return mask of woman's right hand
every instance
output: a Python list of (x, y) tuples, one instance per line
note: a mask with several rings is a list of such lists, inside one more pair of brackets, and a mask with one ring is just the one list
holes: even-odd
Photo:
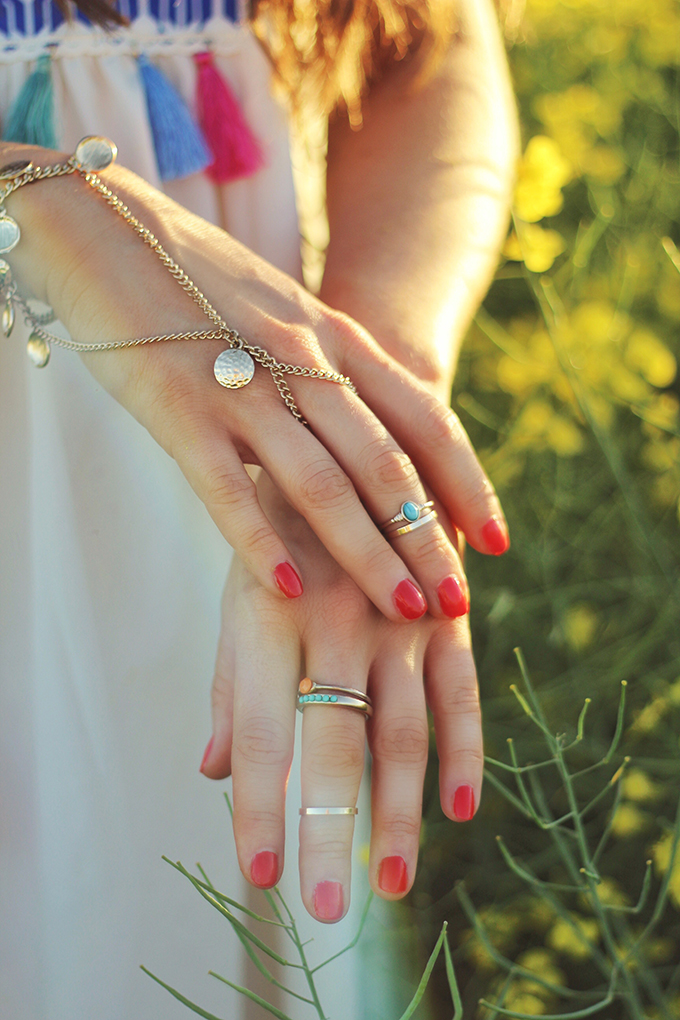
[[(415, 620), (427, 610), (440, 619), (467, 612), (467, 587), (459, 554), (438, 522), (401, 537), (393, 547), (378, 529), (408, 500), (421, 503), (434, 496), (441, 511), (480, 552), (499, 553), (508, 543), (500, 505), (456, 416), (379, 346), (356, 322), (322, 304), (291, 278), (265, 262), (221, 230), (191, 214), (128, 171), (115, 165), (101, 175), (195, 282), (229, 325), (281, 362), (338, 371), (353, 378), (359, 397), (343, 386), (315, 379), (286, 377), (310, 429), (303, 428), (285, 407), (268, 372), (258, 366), (252, 383), (239, 391), (226, 391), (215, 382), (212, 363), (226, 344), (212, 341), (163, 343), (84, 355), (89, 370), (149, 431), (177, 462), (222, 532), (249, 570), (267, 590), (293, 597), (301, 594), (300, 567), (263, 510), (244, 464), (261, 464), (293, 507), (304, 517), (333, 557), (384, 615), (394, 621)], [(76, 340), (93, 343), (210, 328), (210, 322), (138, 236), (77, 174), (27, 186), (9, 197), (8, 209), (22, 227), (22, 239), (9, 258), (20, 285), (49, 303)], [(28, 157), (43, 166), (61, 161), (58, 153), (5, 144), (2, 162)]]

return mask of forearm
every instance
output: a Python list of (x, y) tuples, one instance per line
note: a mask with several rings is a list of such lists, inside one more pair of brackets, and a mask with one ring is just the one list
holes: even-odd
[(447, 398), (462, 336), (491, 279), (507, 224), (517, 148), (516, 115), (500, 33), (491, 0), (459, 0), (461, 30), (433, 79), (418, 91), (408, 88), (414, 69), (397, 63), (371, 91), (364, 104), (364, 128), (354, 133), (340, 117), (330, 125), (327, 181), (330, 241), (320, 297), (328, 304), (351, 315), (365, 326), (386, 350)]

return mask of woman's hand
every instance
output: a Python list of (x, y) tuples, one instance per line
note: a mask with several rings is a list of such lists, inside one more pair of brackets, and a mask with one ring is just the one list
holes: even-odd
[[(361, 397), (339, 385), (314, 379), (286, 377), (311, 430), (304, 429), (286, 409), (268, 372), (258, 366), (252, 383), (238, 391), (227, 391), (216, 383), (211, 366), (224, 344), (211, 342), (171, 342), (85, 356), (89, 369), (175, 459), (236, 552), (268, 592), (295, 597), (312, 581), (265, 513), (243, 463), (261, 464), (332, 555), (385, 617), (397, 622), (420, 617), (427, 609), (440, 619), (467, 611), (467, 589), (460, 557), (440, 523), (421, 528), (392, 546), (376, 527), (396, 514), (405, 499), (421, 503), (432, 495), (440, 502), (442, 525), (451, 519), (476, 549), (497, 553), (508, 542), (499, 505), (456, 416), (384, 351), (351, 319), (331, 309), (220, 230), (190, 214), (125, 169), (113, 166), (102, 176), (194, 280), (223, 317), (250, 342), (262, 346), (281, 362), (336, 370), (353, 378)], [(7, 205), (22, 227), (23, 237), (11, 256), (16, 277), (52, 306), (75, 339), (92, 343), (209, 328), (208, 320), (139, 237), (77, 174), (31, 185), (12, 195)], [(7, 158), (32, 157), (36, 162), (53, 163), (60, 157), (12, 145)]]
[[(418, 854), (423, 782), (428, 754), (426, 699), (433, 712), (439, 758), (441, 807), (449, 818), (460, 821), (471, 818), (479, 801), (483, 766), (480, 709), (467, 618), (451, 621), (421, 620), (409, 629), (394, 625), (379, 614), (263, 474), (257, 486), (261, 505), (295, 555), (307, 578), (305, 598), (287, 604), (262, 588), (244, 566), (235, 559), (223, 599), (223, 624), (213, 688), (213, 736), (201, 768), (210, 779), (233, 775), (234, 829), (240, 865), (246, 879), (263, 888), (277, 883), (283, 868), (285, 788), (293, 754), (297, 687), (303, 672), (316, 681), (361, 689), (371, 696), (375, 713), (369, 721), (353, 709), (311, 704), (304, 709), (302, 737), (302, 806), (354, 806), (364, 765), (365, 729), (372, 754), (372, 828), (369, 874), (373, 890), (388, 900), (402, 897), (413, 884)], [(300, 828), (300, 875), (303, 901), (311, 915), (326, 923), (339, 920), (349, 907), (352, 817), (304, 816)]]

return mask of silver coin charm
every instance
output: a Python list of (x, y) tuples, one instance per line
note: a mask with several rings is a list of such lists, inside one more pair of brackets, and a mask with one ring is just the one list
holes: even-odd
[(11, 251), (19, 241), (21, 234), (20, 229), (17, 223), (14, 219), (3, 212), (0, 216), (0, 253), (5, 254)]
[(6, 337), (10, 337), (15, 323), (15, 312), (13, 304), (10, 298), (7, 298), (5, 305), (2, 311), (1, 322), (3, 332)]
[(29, 357), (36, 367), (42, 368), (46, 366), (50, 358), (50, 346), (44, 339), (35, 333), (31, 333), (27, 345), (27, 352)]
[(113, 142), (101, 136), (87, 136), (80, 141), (75, 150), (74, 157), (76, 161), (83, 170), (97, 172), (104, 169), (114, 162), (117, 156), (117, 148)]
[(6, 164), (0, 168), (0, 180), (11, 180), (15, 179), (33, 168), (33, 164), (29, 161), (16, 161), (11, 163)]
[(224, 350), (217, 358), (214, 365), (214, 373), (217, 380), (224, 387), (236, 389), (241, 388), (248, 384), (254, 376), (255, 364), (253, 358), (242, 348)]

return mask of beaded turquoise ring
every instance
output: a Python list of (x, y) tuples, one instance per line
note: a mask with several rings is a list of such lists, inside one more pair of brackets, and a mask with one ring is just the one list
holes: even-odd
[(365, 694), (359, 690), (335, 685), (317, 684), (307, 677), (305, 677), (300, 681), (297, 698), (297, 708), (301, 713), (308, 704), (315, 703), (353, 708), (361, 712), (367, 717), (372, 717), (373, 709), (371, 699)]
[(393, 538), (406, 534), (426, 524), (433, 523), (437, 518), (437, 513), (431, 500), (421, 504), (408, 500), (403, 503), (398, 513), (388, 521), (380, 527), (386, 537)]

